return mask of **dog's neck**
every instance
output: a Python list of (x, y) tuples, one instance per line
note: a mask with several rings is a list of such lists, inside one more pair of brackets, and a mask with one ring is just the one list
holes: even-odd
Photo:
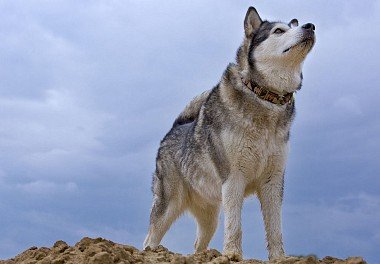
[(294, 92), (300, 88), (302, 81), (301, 73), (302, 71), (302, 65), (300, 64), (295, 66), (293, 65), (282, 65), (270, 66), (270, 63), (263, 63), (257, 62), (255, 65), (257, 73), (250, 77), (251, 81), (252, 81), (258, 85), (278, 94), (283, 94), (290, 93)]

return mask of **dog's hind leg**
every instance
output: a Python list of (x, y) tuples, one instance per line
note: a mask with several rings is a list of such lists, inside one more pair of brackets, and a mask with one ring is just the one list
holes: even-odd
[(165, 189), (164, 183), (162, 178), (160, 179), (155, 175), (153, 187), (154, 191), (154, 199), (150, 217), (150, 222), (149, 231), (143, 245), (144, 250), (148, 246), (153, 249), (157, 247), (160, 243), (163, 237), (170, 227), (175, 220), (184, 212), (184, 201), (183, 192), (184, 194), (183, 186), (180, 184), (176, 185), (176, 191), (168, 190), (168, 188)]
[(196, 253), (206, 249), (216, 230), (218, 223), (219, 209), (219, 205), (209, 205), (201, 206), (196, 203), (191, 204), (190, 211), (195, 218), (197, 222), (197, 237), (194, 245)]
[(183, 211), (179, 206), (173, 203), (169, 205), (166, 209), (164, 213), (155, 216), (156, 207), (161, 205), (154, 205), (152, 209), (151, 217), (151, 221), (148, 234), (144, 242), (144, 249), (148, 247), (148, 246), (153, 249), (157, 247), (160, 243), (163, 237), (170, 227), (175, 220), (180, 216)]

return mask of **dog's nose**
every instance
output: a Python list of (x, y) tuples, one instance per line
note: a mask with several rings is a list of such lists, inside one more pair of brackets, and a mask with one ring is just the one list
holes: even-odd
[(311, 23), (308, 23), (304, 25), (301, 27), (307, 30), (311, 30), (314, 31), (315, 29), (315, 25)]

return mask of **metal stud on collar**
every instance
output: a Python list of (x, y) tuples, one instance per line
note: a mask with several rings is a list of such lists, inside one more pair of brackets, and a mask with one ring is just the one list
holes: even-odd
[(256, 86), (252, 87), (251, 81), (245, 82), (243, 78), (241, 78), (246, 87), (253, 92), (261, 99), (265, 100), (274, 104), (280, 105), (284, 105), (288, 103), (292, 104), (294, 100), (293, 99), (293, 93), (288, 93), (284, 95), (280, 95), (271, 91), (258, 86)]

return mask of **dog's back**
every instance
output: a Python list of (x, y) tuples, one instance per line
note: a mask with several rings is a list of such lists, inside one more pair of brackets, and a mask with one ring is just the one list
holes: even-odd
[(198, 116), (201, 108), (207, 99), (211, 91), (211, 90), (207, 91), (206, 91), (192, 99), (192, 101), (188, 104), (187, 104), (185, 108), (179, 115), (176, 119), (173, 125), (174, 126), (176, 126), (184, 124), (193, 122)]

